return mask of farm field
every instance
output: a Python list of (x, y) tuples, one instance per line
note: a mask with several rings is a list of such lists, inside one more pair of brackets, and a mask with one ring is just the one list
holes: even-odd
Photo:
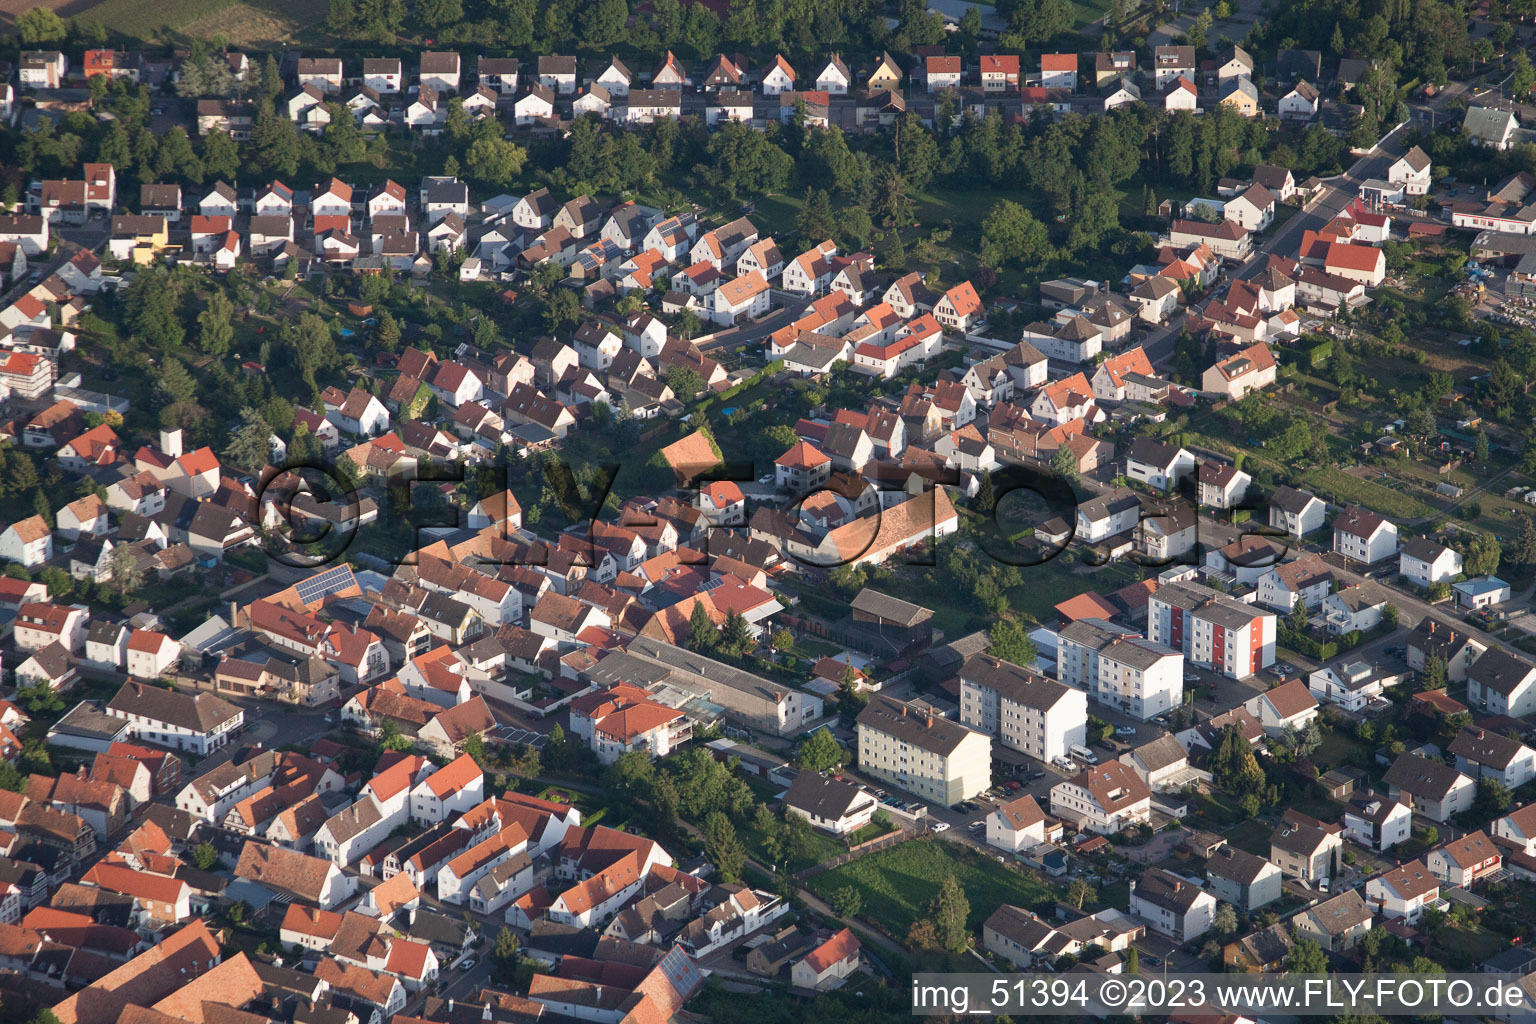
[(112, 37), (130, 41), (164, 41), (223, 36), (232, 47), (254, 47), (287, 44), (325, 19), (326, 4), (303, 0), (176, 0), (175, 4), (153, 0), (41, 0), (0, 0), (0, 30), (10, 31), (21, 13), (36, 6), (50, 7), (62, 18), (101, 25)]
[(207, 39), (219, 34), (228, 39), (231, 46), (256, 48), (265, 45), (290, 43), (321, 23), (326, 15), (326, 5), (305, 0), (237, 0), (215, 15), (206, 15), (184, 24), (182, 31), (186, 36)]
[(173, 4), (158, 3), (153, 0), (105, 0), (93, 6), (80, 5), (82, 9), (73, 13), (79, 21), (99, 23), (111, 35), (146, 41), (162, 37), (195, 21), (224, 12), (235, 0), (178, 0)]
[(0, 0), (0, 30), (9, 32), (14, 30), (17, 18), (25, 11), (35, 7), (46, 7), (51, 9), (62, 18), (69, 18), (78, 16), (91, 8), (96, 0)]

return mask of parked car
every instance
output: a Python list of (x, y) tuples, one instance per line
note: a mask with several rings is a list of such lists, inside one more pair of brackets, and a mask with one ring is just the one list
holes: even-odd
[(978, 820), (970, 823), (968, 829), (972, 832), (978, 832), (984, 830), (986, 827), (986, 822), (983, 820)]
[(1010, 780), (1005, 784), (1005, 788), (1011, 792), (1017, 791), (1022, 788), (1022, 783), (1016, 780)]
[(477, 960), (472, 958), (463, 962), (460, 969), (466, 973), (474, 969), (477, 965)]
[(1115, 728), (1115, 736), (1135, 736), (1137, 731), (1134, 727), (1124, 726)]
[(934, 824), (933, 829), (935, 832), (940, 833), (948, 831), (951, 827), (949, 823), (941, 821)]

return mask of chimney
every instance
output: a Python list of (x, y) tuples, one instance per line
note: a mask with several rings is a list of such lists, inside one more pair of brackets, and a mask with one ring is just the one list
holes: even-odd
[(160, 449), (167, 456), (173, 459), (178, 458), (184, 453), (183, 448), (182, 431), (179, 427), (175, 429), (161, 429), (160, 434)]
[(901, 708), (901, 715), (903, 718), (907, 717), (908, 707), (906, 703), (902, 703)]
[(931, 707), (930, 707), (927, 714), (926, 727), (931, 729), (933, 725), (933, 712)]

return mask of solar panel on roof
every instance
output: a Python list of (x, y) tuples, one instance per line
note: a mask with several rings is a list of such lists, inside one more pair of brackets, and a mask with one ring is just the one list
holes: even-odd
[(294, 588), (301, 602), (307, 606), (354, 585), (356, 581), (350, 566), (342, 565), (326, 570), (296, 584)]

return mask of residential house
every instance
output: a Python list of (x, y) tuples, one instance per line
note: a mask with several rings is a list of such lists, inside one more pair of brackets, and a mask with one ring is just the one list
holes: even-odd
[(1180, 943), (1190, 942), (1209, 931), (1212, 926), (1217, 903), (1217, 898), (1194, 882), (1185, 880), (1161, 868), (1150, 868), (1140, 878), (1133, 880), (1130, 892), (1129, 912), (1147, 922), (1151, 929)]
[(1412, 807), (1415, 812), (1439, 822), (1446, 822), (1454, 815), (1470, 809), (1477, 788), (1473, 779), (1444, 763), (1412, 752), (1405, 752), (1395, 760), (1383, 778), (1393, 798)]
[(1398, 531), (1396, 525), (1376, 514), (1355, 505), (1343, 510), (1333, 521), (1333, 550), (1354, 561), (1369, 564), (1380, 562), (1396, 554), (1398, 550)]

